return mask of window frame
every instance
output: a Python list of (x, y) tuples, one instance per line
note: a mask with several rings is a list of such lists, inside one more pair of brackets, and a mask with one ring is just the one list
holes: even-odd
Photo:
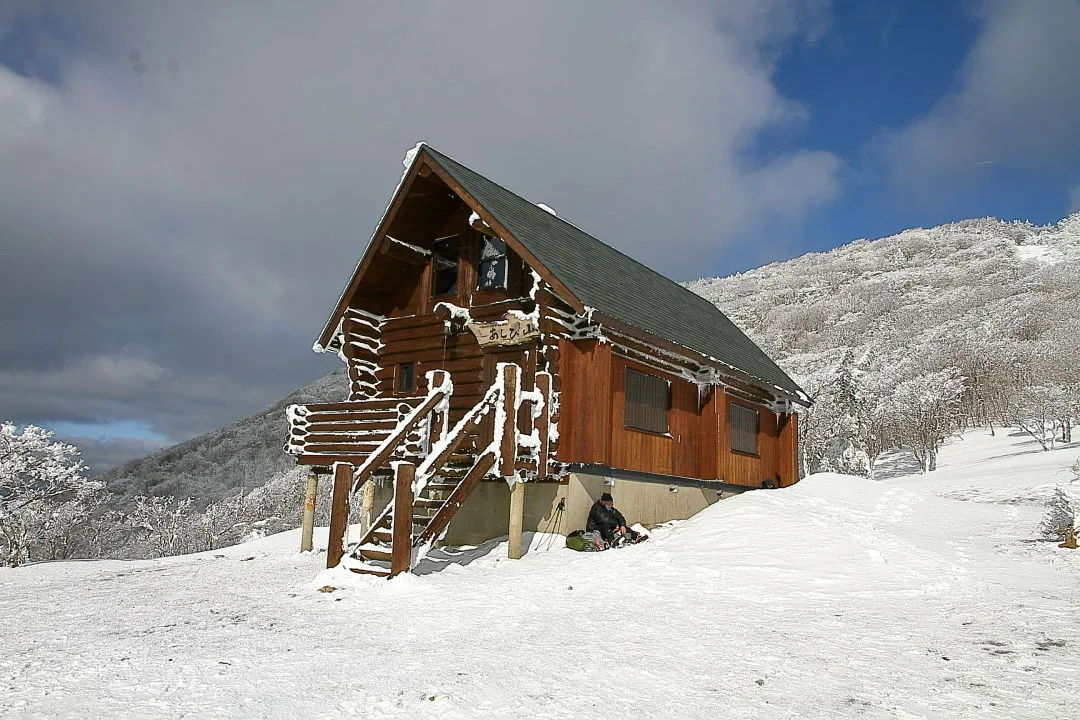
[[(761, 413), (760, 409), (741, 403), (729, 401), (727, 415), (729, 450), (733, 453), (755, 457), (760, 457)], [(737, 412), (752, 413), (754, 418), (753, 451), (747, 450), (742, 447), (736, 447), (736, 432), (742, 433), (749, 432), (741, 427), (737, 428), (735, 420)], [(744, 415), (744, 419), (750, 416)]]
[[(505, 241), (501, 238), (478, 233), (479, 241), (477, 248), (477, 285), (476, 290), (480, 292), (490, 292), (509, 289), (509, 248)], [(485, 275), (484, 271), (485, 263), (500, 262), (502, 263), (502, 279), (501, 284), (484, 285)], [(484, 244), (490, 241), (495, 241), (502, 244), (502, 253), (493, 260), (485, 261), (483, 258)]]
[[(394, 385), (394, 393), (400, 395), (412, 394), (416, 392), (416, 364), (413, 360), (409, 362), (399, 363), (395, 366)], [(408, 388), (403, 387), (404, 368), (409, 367), (410, 377), (410, 383)]]
[[(431, 266), (430, 297), (434, 299), (454, 297), (460, 295), (461, 287), (462, 247), (460, 235), (451, 235), (435, 239), (432, 247)], [(454, 269), (455, 277), (454, 284), (452, 289), (442, 293), (437, 292), (439, 276), (441, 272), (449, 273), (449, 268), (440, 271), (438, 265), (440, 258), (448, 259), (449, 253), (439, 253), (440, 244), (454, 248)]]
[[(623, 380), (623, 413), (624, 429), (670, 437), (670, 414), (672, 407), (672, 381), (668, 378), (641, 370), (625, 364)], [(646, 412), (650, 410), (657, 411), (658, 418), (660, 406), (650, 407), (645, 403), (651, 398), (647, 398), (631, 400), (631, 387), (644, 391), (648, 391), (639, 384), (635, 384), (630, 380), (633, 372), (650, 382), (662, 383), (664, 388), (663, 429), (658, 429), (658, 426), (646, 426), (632, 423), (641, 421), (640, 410), (635, 418), (631, 416), (635, 409), (644, 407)], [(644, 420), (650, 419), (645, 415)]]

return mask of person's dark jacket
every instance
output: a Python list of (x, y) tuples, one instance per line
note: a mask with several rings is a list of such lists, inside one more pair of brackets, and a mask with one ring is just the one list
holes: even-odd
[(609, 541), (613, 538), (616, 528), (627, 525), (625, 519), (621, 513), (613, 507), (608, 507), (598, 500), (593, 505), (590, 510), (586, 526), (586, 531), (597, 531), (605, 540)]

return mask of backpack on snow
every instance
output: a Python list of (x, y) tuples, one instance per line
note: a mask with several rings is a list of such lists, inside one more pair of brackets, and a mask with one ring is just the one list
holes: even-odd
[(581, 530), (577, 530), (570, 533), (566, 539), (566, 548), (580, 552), (597, 552), (607, 549), (607, 545), (598, 532), (588, 532)]

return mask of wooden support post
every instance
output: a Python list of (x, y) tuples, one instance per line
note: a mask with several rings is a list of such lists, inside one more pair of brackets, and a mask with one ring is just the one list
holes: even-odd
[(318, 475), (312, 470), (308, 476), (302, 520), (302, 534), (300, 552), (311, 551), (313, 546), (313, 527), (317, 498)]
[(505, 414), (505, 419), (502, 436), (499, 440), (500, 444), (501, 459), (499, 473), (504, 477), (513, 476), (517, 450), (517, 415), (516, 411), (518, 383), (520, 375), (520, 368), (514, 364), (506, 364), (503, 368), (503, 397), (502, 410)]
[(535, 424), (539, 437), (540, 444), (538, 450), (537, 479), (545, 479), (548, 474), (550, 435), (551, 401), (552, 397), (551, 388), (551, 375), (545, 372), (536, 374), (536, 387), (543, 399), (544, 406)]
[(327, 568), (333, 568), (339, 564), (344, 553), (346, 529), (348, 524), (349, 510), (349, 502), (351, 490), (353, 469), (351, 464), (338, 462), (334, 466), (334, 483), (327, 555)]
[(395, 487), (392, 526), (391, 577), (410, 570), (412, 551), (412, 529), (413, 483), (415, 475), (415, 465), (404, 461), (396, 465), (395, 476)]
[[(441, 440), (449, 428), (449, 420), (448, 415), (449, 403), (446, 403), (442, 410), (437, 409), (432, 411), (431, 421), (429, 424), (429, 448)], [(448, 373), (443, 370), (436, 370), (432, 372), (431, 381), (432, 386), (439, 386), (448, 378)]]
[(524, 511), (525, 489), (525, 482), (517, 481), (511, 489), (509, 517), (508, 558), (513, 559), (520, 559), (522, 555), (521, 548)]

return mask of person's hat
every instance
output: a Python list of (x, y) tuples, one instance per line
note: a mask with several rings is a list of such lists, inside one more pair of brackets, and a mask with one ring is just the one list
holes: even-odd
[(606, 492), (601, 495), (600, 500), (602, 502), (613, 502), (612, 494)]

